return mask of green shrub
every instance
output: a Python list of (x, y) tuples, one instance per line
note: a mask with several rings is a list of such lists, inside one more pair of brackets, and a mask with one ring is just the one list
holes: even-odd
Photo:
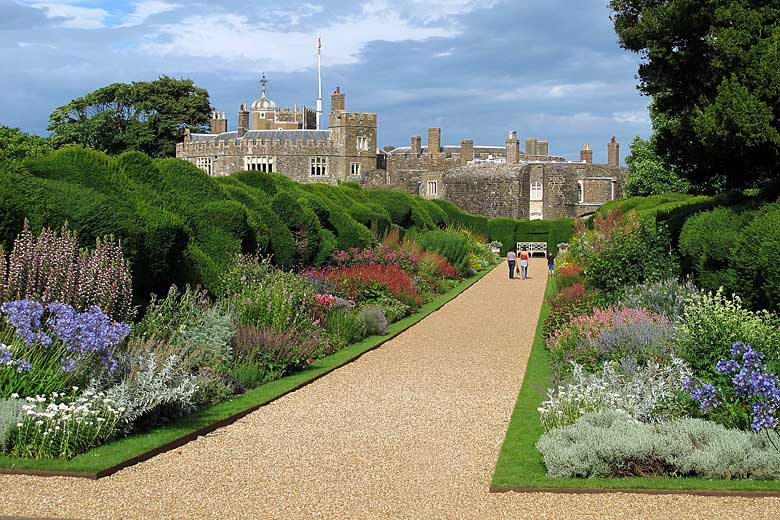
[(341, 339), (345, 345), (356, 343), (366, 336), (366, 326), (362, 317), (357, 314), (354, 310), (346, 309), (334, 309), (328, 313), (326, 320), (326, 329), (331, 335)]
[(363, 321), (365, 332), (367, 336), (373, 335), (377, 335), (381, 336), (387, 333), (388, 322), (385, 316), (385, 311), (382, 307), (369, 305), (361, 308), (358, 316)]
[(489, 238), (489, 219), (485, 216), (468, 213), (462, 210), (452, 203), (442, 199), (435, 199), (430, 201), (438, 206), (446, 213), (449, 225), (460, 226), (467, 228), (484, 237)]
[(417, 234), (416, 241), (424, 250), (440, 254), (446, 258), (452, 266), (456, 268), (461, 274), (465, 274), (469, 267), (469, 254), (471, 250), (468, 236), (453, 229), (430, 231)]
[(675, 333), (675, 348), (678, 355), (688, 362), (696, 374), (719, 383), (728, 381), (726, 377), (716, 371), (715, 366), (719, 360), (729, 358), (729, 350), (735, 342), (743, 342), (764, 353), (770, 370), (776, 373), (780, 370), (780, 331), (772, 316), (765, 311), (754, 312), (744, 307), (739, 297), (728, 298), (720, 293), (696, 295), (686, 306), (683, 314), (676, 324)]
[(546, 432), (536, 444), (541, 453), (550, 478), (650, 476), (691, 476), (715, 479), (780, 479), (780, 453), (775, 447), (780, 439), (774, 432), (769, 439), (763, 435), (727, 429), (720, 425), (699, 419), (680, 419), (652, 424), (637, 423), (624, 414), (612, 411), (584, 415), (575, 424)]
[(501, 255), (506, 255), (510, 250), (514, 251), (516, 247), (516, 231), (518, 227), (518, 221), (507, 218), (496, 218), (490, 220), (488, 224), (489, 234), (490, 240), (502, 242)]
[(753, 308), (765, 308), (775, 312), (780, 310), (780, 271), (776, 263), (780, 257), (780, 204), (771, 204), (762, 208), (754, 214), (754, 218), (741, 229), (731, 256), (732, 260), (731, 268), (736, 272), (737, 286), (734, 291), (742, 295), (746, 303)]

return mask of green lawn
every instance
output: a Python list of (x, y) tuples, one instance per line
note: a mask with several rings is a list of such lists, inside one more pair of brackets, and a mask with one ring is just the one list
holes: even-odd
[(266, 384), (248, 392), (184, 418), (177, 420), (169, 425), (114, 441), (69, 460), (55, 459), (34, 460), (0, 455), (0, 473), (16, 472), (20, 473), (45, 471), (74, 473), (84, 477), (97, 478), (113, 473), (112, 468), (138, 457), (135, 463), (148, 457), (147, 452), (176, 441), (199, 430), (267, 403), (314, 380), (352, 361), (368, 351), (376, 348), (421, 320), (453, 299), (492, 270), (488, 269), (467, 280), (462, 281), (447, 293), (421, 307), (417, 313), (390, 325), (385, 336), (373, 336), (319, 360), (303, 371)]
[[(711, 480), (699, 478), (673, 478), (669, 477), (655, 478), (632, 477), (622, 478), (579, 478), (553, 479), (547, 477), (540, 452), (535, 448), (535, 444), (543, 432), (537, 408), (545, 397), (550, 380), (550, 374), (547, 363), (547, 353), (542, 335), (542, 324), (551, 310), (545, 303), (541, 310), (534, 341), (524, 378), (492, 479), (491, 491), (519, 490), (593, 490), (606, 489), (623, 490), (696, 491), (716, 493), (741, 492), (780, 492), (780, 481), (730, 480)], [(547, 283), (546, 296), (555, 292), (554, 280)]]

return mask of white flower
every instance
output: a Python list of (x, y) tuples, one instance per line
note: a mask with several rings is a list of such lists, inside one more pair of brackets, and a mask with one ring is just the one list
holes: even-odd
[(38, 420), (34, 423), (38, 426), (40, 426), (44, 424), (44, 421), (42, 420)]
[(79, 387), (75, 386), (72, 386), (72, 391), (75, 392), (79, 390)]
[(20, 428), (23, 426), (23, 423), (17, 423), (17, 427)]
[(17, 393), (12, 393), (10, 396), (10, 398), (15, 399), (19, 398), (19, 394)]

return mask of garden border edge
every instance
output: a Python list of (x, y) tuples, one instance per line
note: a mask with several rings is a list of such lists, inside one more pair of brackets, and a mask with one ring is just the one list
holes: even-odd
[(190, 442), (231, 424), (269, 404), (312, 383), (329, 374), (355, 361), (364, 355), (381, 347), (393, 339), (436, 312), (465, 292), (501, 263), (496, 263), (470, 278), (462, 281), (462, 286), (454, 288), (431, 302), (435, 305), (429, 312), (421, 312), (416, 316), (411, 314), (410, 318), (416, 318), (407, 325), (385, 336), (378, 337), (378, 341), (335, 365), (289, 388), (258, 404), (253, 405), (234, 414), (143, 452), (102, 470), (91, 472), (0, 467), (0, 475), (21, 475), (43, 477), (67, 477), (97, 480), (114, 474), (121, 470), (145, 461), (164, 453), (180, 447)]

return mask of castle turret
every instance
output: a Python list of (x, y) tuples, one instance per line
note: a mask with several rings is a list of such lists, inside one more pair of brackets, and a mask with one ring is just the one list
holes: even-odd
[(536, 142), (536, 155), (543, 156), (548, 156), (549, 154), (549, 142), (545, 140), (541, 140)]
[(519, 142), (516, 131), (511, 131), (507, 140), (506, 141), (506, 164), (515, 164), (519, 163), (520, 157), (520, 151)]
[(593, 158), (593, 152), (587, 142), (583, 147), (583, 148), (580, 152), (580, 161), (584, 162), (588, 164), (592, 164)]
[(616, 136), (612, 136), (611, 141), (608, 145), (608, 166), (612, 166), (616, 167), (620, 165), (619, 144), (616, 140)]
[(345, 95), (340, 91), (340, 87), (336, 87), (335, 91), (331, 95), (331, 112), (340, 111), (345, 111)]
[(537, 149), (536, 151), (537, 142), (536, 138), (530, 137), (525, 139), (525, 155), (532, 156), (537, 155)]
[(422, 152), (422, 145), (421, 136), (411, 136), (411, 154), (416, 156), (420, 156)]
[(465, 162), (473, 161), (474, 157), (474, 147), (473, 140), (468, 139), (466, 140), (462, 140), (461, 144), (460, 155), (461, 160)]
[(238, 113), (237, 134), (239, 138), (243, 137), (249, 129), (250, 114), (247, 108), (247, 104), (241, 104), (240, 109)]
[(227, 119), (224, 112), (217, 112), (215, 111), (211, 113), (210, 126), (210, 132), (213, 134), (217, 134), (227, 132)]
[(428, 151), (431, 155), (431, 157), (439, 157), (441, 150), (441, 128), (429, 128), (428, 133)]

